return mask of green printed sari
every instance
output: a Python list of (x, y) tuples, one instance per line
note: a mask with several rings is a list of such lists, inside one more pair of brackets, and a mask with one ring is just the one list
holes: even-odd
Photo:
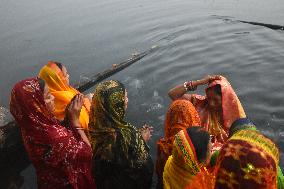
[(142, 136), (138, 129), (124, 120), (125, 112), (125, 87), (118, 81), (111, 80), (100, 83), (96, 88), (92, 102), (89, 129), (89, 137), (92, 145), (93, 153), (93, 174), (98, 189), (106, 189), (110, 188), (115, 189), (126, 188), (145, 189), (150, 188), (152, 180), (153, 166), (152, 160), (149, 153), (149, 149), (142, 137)]

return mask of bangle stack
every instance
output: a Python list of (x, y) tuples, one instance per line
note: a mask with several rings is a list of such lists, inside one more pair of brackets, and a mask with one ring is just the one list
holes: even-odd
[(187, 81), (189, 82), (184, 82), (184, 87), (186, 91), (194, 91), (197, 87), (193, 85), (193, 82), (191, 81)]

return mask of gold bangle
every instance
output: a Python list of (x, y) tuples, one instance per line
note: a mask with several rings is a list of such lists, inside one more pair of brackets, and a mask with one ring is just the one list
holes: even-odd
[(85, 129), (81, 127), (77, 127), (74, 129), (79, 130), (83, 130)]

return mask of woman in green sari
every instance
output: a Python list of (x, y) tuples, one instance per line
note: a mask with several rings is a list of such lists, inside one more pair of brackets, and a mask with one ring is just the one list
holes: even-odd
[(151, 135), (152, 129), (151, 127), (145, 126), (140, 130), (124, 120), (125, 113), (128, 101), (127, 94), (124, 86), (120, 82), (113, 80), (109, 80), (101, 83), (97, 86), (92, 100), (91, 111), (89, 126), (89, 135), (93, 151), (93, 174), (98, 189), (129, 189), (147, 189), (151, 187), (153, 168), (153, 163), (149, 152), (149, 148), (145, 141), (149, 140)]

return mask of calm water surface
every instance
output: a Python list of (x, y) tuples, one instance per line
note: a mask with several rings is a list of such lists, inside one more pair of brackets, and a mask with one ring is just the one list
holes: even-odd
[[(170, 101), (166, 94), (170, 88), (187, 80), (198, 79), (207, 74), (222, 74), (228, 78), (240, 98), (248, 116), (259, 126), (260, 130), (277, 142), (281, 150), (284, 150), (284, 82), (283, 78), (284, 70), (284, 32), (238, 22), (237, 20), (260, 22), (272, 24), (284, 25), (284, 2), (280, 0), (205, 0), (201, 1), (197, 0), (108, 0), (100, 1), (96, 0), (74, 1), (60, 0), (53, 2), (40, 0), (36, 1), (30, 1), (2, 0), (0, 8), (0, 81), (0, 105), (7, 107), (10, 91), (14, 83), (24, 78), (36, 75), (41, 67), (49, 60), (56, 60), (66, 64), (71, 76), (71, 82), (75, 83), (126, 59), (135, 51), (142, 51), (154, 45), (159, 45), (159, 49), (138, 63), (115, 75), (111, 79), (117, 79), (125, 83), (129, 93), (129, 107), (127, 116), (130, 121), (138, 127), (145, 123), (151, 124), (156, 129), (150, 144), (153, 156), (155, 160), (155, 143), (163, 134), (163, 124), (167, 108)], [(33, 168), (29, 167), (21, 173), (25, 180), (23, 188), (36, 188), (35, 179)], [(203, 87), (196, 92), (203, 93)], [(284, 167), (283, 157), (280, 165)]]

